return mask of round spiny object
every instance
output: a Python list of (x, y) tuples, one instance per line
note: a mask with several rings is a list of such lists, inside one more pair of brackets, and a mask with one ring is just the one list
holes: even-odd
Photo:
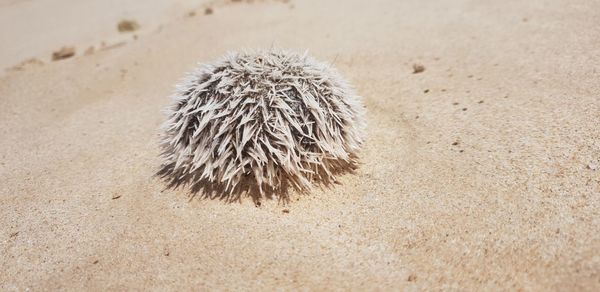
[(334, 175), (355, 164), (356, 154), (364, 140), (365, 110), (360, 98), (354, 92), (346, 81), (331, 67), (308, 56), (281, 50), (269, 50), (239, 53), (231, 53), (219, 61), (201, 66), (185, 78), (177, 87), (173, 105), (167, 110), (169, 118), (164, 125), (161, 144), (164, 161), (162, 173), (173, 181), (185, 180), (194, 184), (209, 184), (211, 189), (222, 189), (229, 194), (240, 187), (242, 181), (248, 190), (254, 187), (262, 194), (266, 190), (284, 192), (290, 185), (301, 191), (307, 191), (314, 182), (334, 182)]

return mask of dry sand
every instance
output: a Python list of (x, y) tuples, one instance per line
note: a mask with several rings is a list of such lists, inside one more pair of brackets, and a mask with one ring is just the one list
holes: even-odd
[[(319, 290), (437, 290), (600, 290), (600, 3), (592, 0), (518, 1), (318, 1), (255, 1), (251, 3), (211, 2), (215, 13), (204, 15), (205, 4), (195, 3), (196, 16), (188, 16), (190, 2), (106, 1), (102, 7), (73, 4), (80, 1), (2, 0), (0, 4), (1, 63), (7, 68), (34, 56), (39, 60), (1, 73), (0, 91), (0, 290), (46, 290), (205, 289), (260, 290), (305, 288)], [(164, 190), (166, 184), (152, 176), (159, 168), (157, 133), (174, 84), (197, 62), (209, 61), (235, 48), (273, 46), (308, 50), (318, 58), (333, 62), (364, 98), (368, 111), (369, 135), (357, 173), (344, 176), (334, 189), (316, 190), (309, 195), (293, 195), (289, 205), (266, 199), (258, 206), (248, 199), (232, 203), (196, 197), (190, 201), (188, 189)], [(120, 18), (133, 18), (141, 23), (138, 39), (115, 31)], [(63, 46), (76, 46), (76, 56), (64, 60), (50, 61), (51, 52)], [(123, 44), (85, 56), (81, 54), (89, 45), (113, 44), (126, 40)], [(413, 75), (414, 63), (423, 64), (426, 71)], [(65, 10), (74, 17), (60, 17)]]

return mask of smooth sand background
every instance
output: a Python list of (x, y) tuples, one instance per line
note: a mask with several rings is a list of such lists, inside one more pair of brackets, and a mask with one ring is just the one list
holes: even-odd
[[(596, 1), (416, 1), (325, 1), (311, 0), (232, 2), (105, 1), (105, 5), (69, 5), (78, 1), (4, 0), (0, 2), (1, 61), (7, 69), (32, 56), (43, 61), (5, 70), (0, 78), (0, 290), (156, 289), (161, 290), (215, 289), (416, 290), (600, 290), (600, 3)], [(157, 133), (174, 84), (197, 62), (209, 61), (232, 49), (273, 46), (307, 50), (317, 57), (334, 63), (364, 98), (368, 112), (369, 134), (357, 173), (342, 177), (337, 187), (294, 196), (288, 205), (267, 199), (258, 207), (249, 199), (233, 203), (196, 197), (190, 201), (188, 189), (165, 190), (165, 184), (153, 176), (160, 165)], [(115, 24), (124, 17), (139, 20), (142, 30), (131, 34), (118, 34)], [(77, 56), (61, 61), (49, 61), (50, 53), (64, 45), (76, 46)], [(425, 73), (412, 74), (413, 62), (425, 65)], [(90, 44), (97, 48), (92, 55), (81, 55)], [(66, 9), (75, 9), (71, 17), (59, 17)], [(206, 5), (213, 7), (213, 15), (203, 15)], [(195, 7), (196, 16), (188, 17), (189, 7)], [(99, 51), (101, 41), (109, 47)]]

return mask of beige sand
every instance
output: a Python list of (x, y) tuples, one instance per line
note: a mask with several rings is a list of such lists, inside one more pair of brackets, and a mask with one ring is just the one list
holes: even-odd
[[(55, 37), (46, 39), (42, 25), (51, 18), (63, 23), (73, 20), (59, 17), (64, 9), (78, 9), (81, 20), (90, 18), (86, 5), (47, 5), (40, 1), (2, 0), (0, 14), (28, 15), (22, 9), (46, 8), (34, 17), (13, 17), (11, 28), (3, 27), (1, 62), (8, 67), (35, 56), (45, 64), (30, 64), (4, 71), (0, 84), (0, 290), (155, 289), (183, 290), (205, 288), (262, 290), (305, 288), (323, 290), (419, 289), (600, 290), (600, 3), (591, 0), (521, 1), (255, 1), (251, 4), (215, 2), (213, 15), (204, 15), (204, 6), (198, 4), (196, 17), (187, 17), (187, 4), (156, 6), (150, 12), (110, 12), (103, 27), (96, 21), (78, 27), (55, 25), (50, 28)], [(164, 183), (152, 177), (159, 167), (157, 134), (172, 87), (196, 62), (211, 60), (234, 48), (274, 46), (309, 50), (320, 59), (332, 61), (364, 97), (368, 109), (369, 138), (361, 155), (362, 164), (356, 174), (343, 176), (338, 187), (295, 196), (287, 206), (269, 199), (257, 208), (250, 199), (234, 203), (198, 198), (188, 200), (188, 189), (164, 190)], [(122, 16), (138, 19), (142, 26), (138, 39), (116, 32), (116, 23)], [(78, 55), (63, 61), (49, 62), (50, 53), (64, 45), (75, 45)], [(83, 49), (105, 41), (108, 45), (127, 39), (126, 44), (83, 56)], [(412, 75), (413, 63), (423, 63), (426, 71)], [(118, 10), (118, 1), (106, 1), (105, 11)], [(147, 23), (156, 14), (169, 21)], [(35, 44), (36, 48), (24, 48), (24, 39)]]

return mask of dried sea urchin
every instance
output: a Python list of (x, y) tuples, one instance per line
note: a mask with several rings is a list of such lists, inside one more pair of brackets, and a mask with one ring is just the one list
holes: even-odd
[(228, 194), (240, 189), (243, 181), (247, 190), (257, 188), (262, 195), (266, 191), (285, 191), (289, 185), (301, 191), (308, 190), (314, 181), (333, 182), (336, 174), (355, 164), (356, 154), (364, 139), (364, 107), (361, 100), (333, 68), (308, 56), (281, 50), (268, 50), (230, 54), (214, 63), (203, 65), (190, 74), (177, 86), (173, 105), (167, 110), (169, 117), (164, 125), (161, 144), (164, 161), (160, 174), (175, 185), (182, 181), (198, 184), (209, 184), (208, 188), (222, 190)]

